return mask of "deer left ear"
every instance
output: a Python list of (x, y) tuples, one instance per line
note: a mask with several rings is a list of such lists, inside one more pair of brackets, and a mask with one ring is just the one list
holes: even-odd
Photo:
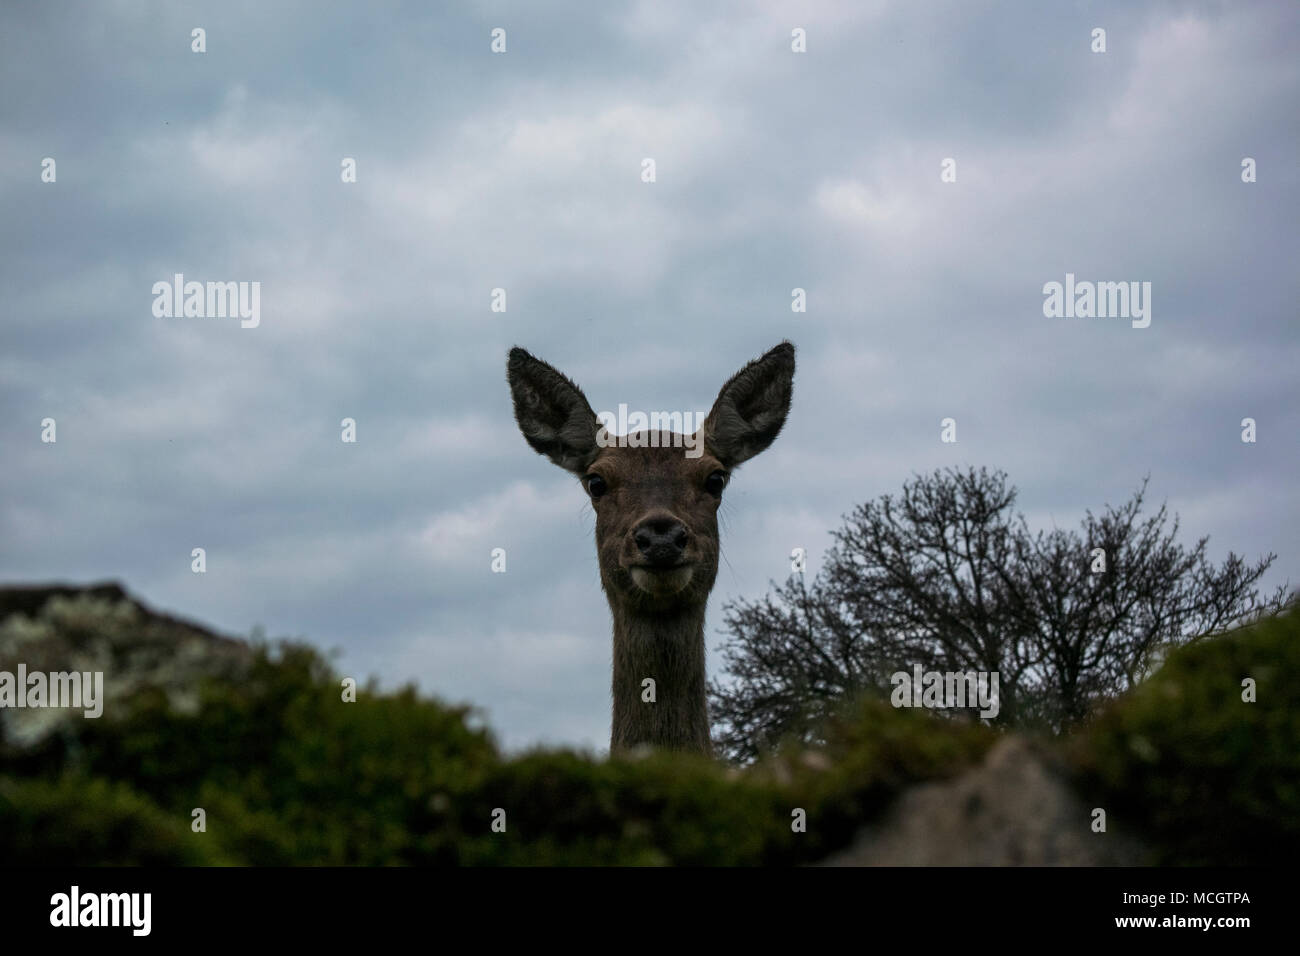
[(733, 468), (763, 451), (774, 441), (784, 424), (791, 405), (795, 364), (795, 346), (788, 341), (784, 341), (760, 358), (749, 363), (729, 379), (722, 388), (703, 426), (705, 445), (708, 451), (728, 468)]

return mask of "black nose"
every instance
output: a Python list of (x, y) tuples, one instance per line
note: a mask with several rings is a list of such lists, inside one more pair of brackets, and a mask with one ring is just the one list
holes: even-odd
[(685, 548), (688, 542), (688, 532), (681, 522), (673, 518), (653, 518), (642, 522), (635, 530), (633, 536), (638, 548), (649, 564), (655, 566), (672, 566), (680, 563)]

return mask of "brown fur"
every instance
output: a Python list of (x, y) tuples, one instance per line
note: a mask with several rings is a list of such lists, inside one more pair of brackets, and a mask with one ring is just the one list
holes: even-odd
[[(688, 458), (681, 436), (660, 432), (658, 447), (600, 447), (596, 440), (598, 423), (579, 387), (553, 368), (518, 348), (511, 350), (507, 373), (519, 427), (533, 449), (582, 478), (586, 489), (595, 475), (604, 482), (604, 493), (592, 497), (601, 580), (613, 617), (613, 712), (611, 751), (645, 744), (708, 754), (712, 751), (706, 700), (704, 617), (708, 596), (715, 582), (719, 555), (717, 512), (722, 497), (709, 488), (710, 477), (721, 472), (728, 480), (733, 469), (769, 446), (786, 420), (792, 392), (795, 348), (787, 341), (748, 365), (724, 385), (703, 427), (703, 455)], [(653, 553), (638, 541), (638, 529), (663, 532)], [(655, 680), (656, 702), (642, 700), (644, 679)]]

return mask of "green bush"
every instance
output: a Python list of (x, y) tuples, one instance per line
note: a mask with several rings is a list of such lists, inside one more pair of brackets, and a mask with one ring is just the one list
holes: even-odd
[[(1108, 708), (1070, 748), (1089, 785), (1156, 847), (1159, 862), (1170, 864), (1290, 864), (1300, 849), (1300, 611), (1294, 610), (1246, 628), (1198, 641), (1174, 651), (1151, 678)], [(1243, 702), (1243, 680), (1254, 679), (1256, 702)]]
[[(998, 734), (987, 728), (865, 699), (845, 706), (829, 721), (817, 751), (790, 744), (742, 770), (696, 756), (659, 752), (605, 759), (568, 751), (533, 751), (506, 759), (487, 732), (468, 726), (469, 709), (419, 697), (411, 688), (382, 694), (373, 685), (359, 689), (356, 702), (343, 702), (339, 678), (317, 652), (303, 645), (221, 647), (221, 667), (206, 668), (193, 639), (180, 666), (165, 660), (166, 634), (151, 632), (148, 666), (129, 675), (130, 690), (97, 720), (65, 719), (41, 733), (0, 740), (0, 861), (19, 864), (486, 865), (746, 865), (814, 862), (845, 846), (904, 789), (917, 781), (950, 776), (979, 761)], [(1062, 745), (1080, 772), (1080, 787), (1156, 846), (1163, 863), (1287, 862), (1300, 842), (1300, 685), (1300, 616), (1294, 612), (1248, 629), (1194, 643), (1173, 653), (1156, 675)], [(70, 640), (59, 622), (75, 620), (77, 641), (108, 646), (111, 659), (129, 667), (140, 623), (113, 604), (97, 609), (84, 603), (0, 630), (0, 666), (7, 635), (30, 652), (35, 643)], [(1244, 677), (1258, 682), (1258, 702), (1241, 702)], [(207, 832), (191, 832), (191, 812), (205, 810)], [(792, 812), (805, 811), (808, 831), (792, 833)], [(496, 809), (505, 810), (506, 832), (490, 829)]]
[(213, 842), (189, 832), (188, 819), (165, 812), (123, 783), (69, 774), (52, 780), (0, 778), (0, 862), (13, 866), (112, 865), (214, 865), (227, 862)]

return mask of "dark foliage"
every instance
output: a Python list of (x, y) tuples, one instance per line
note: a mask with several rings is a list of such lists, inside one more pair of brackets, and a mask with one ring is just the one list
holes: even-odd
[[(360, 687), (355, 703), (342, 701), (339, 677), (313, 649), (298, 645), (185, 648), (179, 661), (164, 654), (167, 632), (125, 605), (84, 596), (50, 601), (34, 619), (19, 614), (0, 621), (0, 670), (11, 665), (11, 652), (76, 647), (112, 664), (110, 683), (127, 691), (111, 699), (102, 717), (22, 726), (14, 711), (0, 711), (0, 856), (9, 865), (394, 865), (793, 864), (819, 861), (848, 845), (906, 789), (919, 782), (957, 775), (980, 761), (999, 734), (988, 727), (891, 707), (868, 696), (830, 707), (813, 749), (790, 739), (743, 771), (694, 755), (657, 752), (611, 760), (561, 750), (503, 756), (487, 733), (467, 725), (468, 710), (420, 697), (409, 689), (390, 693)], [(1174, 650), (1157, 673), (1062, 741), (1086, 799), (1147, 840), (1165, 863), (1230, 863), (1289, 860), (1300, 839), (1300, 612)], [(206, 810), (206, 831), (194, 832), (192, 810)], [(1246, 677), (1257, 682), (1257, 702), (1242, 697)], [(504, 833), (491, 828), (497, 810), (507, 814)], [(800, 833), (791, 824), (800, 811), (808, 823)]]
[(1078, 531), (1031, 532), (1024, 517), (1013, 512), (1016, 495), (1003, 474), (972, 469), (943, 471), (909, 481), (902, 493), (859, 506), (835, 534), (822, 571), (811, 584), (796, 575), (760, 600), (734, 602), (725, 608), (723, 660), (731, 680), (711, 684), (711, 708), (718, 750), (743, 763), (790, 734), (809, 743), (837, 701), (860, 692), (888, 693), (890, 675), (919, 665), (925, 670), (999, 673), (999, 725), (1062, 730), (1087, 717), (1097, 704), (1131, 688), (1173, 647), (1285, 606), (1285, 588), (1262, 600), (1255, 585), (1271, 564), (1272, 554), (1251, 565), (1231, 552), (1217, 568), (1206, 559), (1207, 537), (1188, 549), (1177, 542), (1179, 523), (1163, 507), (1143, 518), (1146, 482), (1126, 504), (1097, 516), (1088, 510)]

